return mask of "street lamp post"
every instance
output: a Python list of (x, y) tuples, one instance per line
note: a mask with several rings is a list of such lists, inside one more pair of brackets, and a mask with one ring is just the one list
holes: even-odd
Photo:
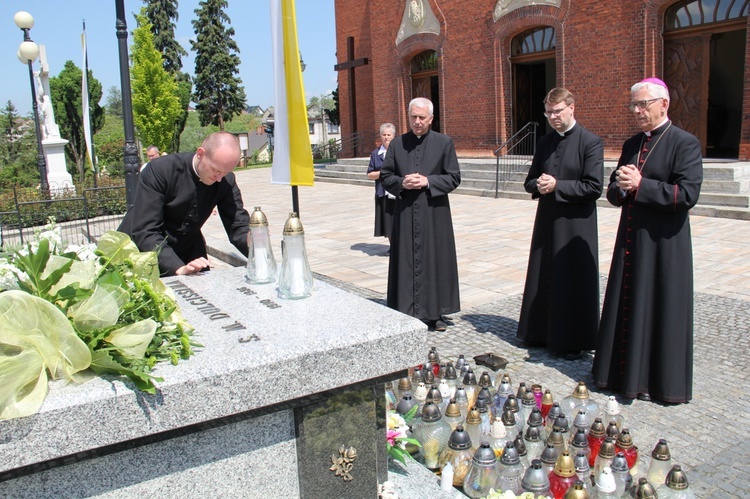
[(125, 139), (124, 150), (124, 162), (126, 193), (126, 202), (129, 209), (134, 203), (134, 199), (137, 182), (137, 177), (140, 165), (135, 140), (135, 134), (133, 116), (127, 41), (127, 26), (125, 13), (124, 0), (115, 0), (116, 12), (116, 34), (118, 41), (118, 49), (119, 59), (122, 103), (123, 123)]
[(28, 66), (31, 88), (33, 117), (35, 125), (35, 129), (37, 146), (37, 165), (40, 176), (40, 188), (45, 198), (49, 192), (49, 185), (47, 175), (47, 167), (42, 144), (42, 134), (40, 126), (38, 110), (38, 105), (34, 81), (33, 62), (39, 55), (39, 46), (31, 40), (29, 33), (34, 24), (34, 19), (28, 12), (20, 11), (15, 14), (14, 19), (15, 24), (24, 32), (24, 40), (19, 47), (18, 56), (20, 61)]

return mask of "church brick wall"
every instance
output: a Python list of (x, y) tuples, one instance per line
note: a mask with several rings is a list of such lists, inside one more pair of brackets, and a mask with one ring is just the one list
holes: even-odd
[[(424, 33), (407, 38), (396, 47), (395, 41), (407, 1), (386, 0), (335, 0), (338, 63), (346, 61), (346, 37), (353, 36), (355, 40), (355, 58), (368, 57), (370, 64), (355, 69), (357, 101), (358, 130), (369, 139), (358, 155), (363, 155), (375, 147), (379, 124), (389, 121), (395, 123), (400, 134), (408, 131), (405, 108), (411, 96), (410, 59), (423, 50), (436, 50), (439, 55), (439, 71), (441, 131), (453, 137), (459, 154), (463, 156), (490, 156), (496, 145), (511, 136), (513, 83), (510, 59), (511, 41), (515, 35), (533, 27), (552, 26), (556, 33), (556, 83), (569, 89), (577, 96), (576, 119), (604, 139), (606, 157), (617, 158), (624, 139), (639, 131), (628, 108), (630, 86), (646, 76), (662, 76), (663, 42), (661, 35), (664, 12), (675, 0), (650, 0), (619, 2), (602, 2), (594, 0), (561, 0), (560, 7), (537, 5), (520, 8), (493, 22), (496, 0), (474, 0), (470, 2), (426, 0), (440, 23), (440, 35)], [(342, 70), (339, 74), (340, 115), (343, 135), (350, 134), (347, 72)], [(740, 154), (750, 158), (750, 87), (749, 83), (744, 89), (743, 123)], [(750, 79), (750, 43), (746, 52), (746, 81)]]

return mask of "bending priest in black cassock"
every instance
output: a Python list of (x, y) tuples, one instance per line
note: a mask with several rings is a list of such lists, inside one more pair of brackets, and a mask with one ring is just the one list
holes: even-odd
[(649, 78), (633, 86), (631, 107), (642, 132), (624, 142), (617, 170), (612, 174), (606, 197), (613, 205), (621, 207), (621, 215), (603, 307), (598, 342), (593, 367), (595, 384), (600, 388), (609, 387), (622, 393), (625, 397), (646, 400), (656, 399), (669, 403), (683, 403), (692, 399), (693, 355), (693, 273), (691, 236), (688, 212), (698, 201), (702, 180), (701, 145), (697, 138), (674, 125), (668, 118), (669, 94), (665, 84), (656, 78)]
[(452, 138), (428, 129), (433, 117), (432, 104), (428, 99), (417, 98), (410, 103), (408, 117), (412, 131), (395, 138), (388, 148), (381, 172), (382, 184), (387, 191), (396, 196), (396, 202), (392, 233), (387, 292), (387, 306), (422, 320), (432, 329), (445, 330), (444, 316), (460, 310), (456, 249), (448, 194), (460, 185), (460, 170)]
[(237, 140), (233, 135), (225, 132), (217, 132), (208, 136), (195, 153), (180, 153), (156, 158), (140, 173), (133, 206), (129, 209), (118, 230), (129, 235), (141, 251), (157, 251), (160, 273), (164, 276), (194, 273), (208, 268), (207, 251), (201, 228), (216, 208), (231, 243), (244, 255), (248, 255), (249, 214), (244, 208), (240, 191), (236, 183), (233, 172), (239, 161), (241, 154)]
[(550, 91), (544, 101), (547, 118), (553, 130), (540, 139), (525, 184), (525, 189), (538, 201), (517, 336), (531, 345), (546, 346), (550, 351), (565, 354), (575, 359), (584, 350), (594, 350), (599, 323), (599, 292), (598, 237), (596, 202), (603, 192), (603, 147), (602, 140), (576, 122), (574, 116), (574, 97), (567, 89), (557, 88)]

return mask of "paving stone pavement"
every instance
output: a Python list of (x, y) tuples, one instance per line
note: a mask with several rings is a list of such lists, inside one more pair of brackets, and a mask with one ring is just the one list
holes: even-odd
[[(674, 463), (682, 465), (697, 497), (747, 497), (750, 486), (750, 447), (743, 439), (744, 425), (750, 418), (750, 353), (748, 333), (750, 323), (750, 222), (691, 216), (695, 264), (695, 335), (693, 400), (687, 404), (669, 406), (636, 400), (623, 402), (623, 414), (640, 452), (640, 471), (645, 474), (652, 450), (659, 438), (667, 439)], [(570, 394), (579, 380), (586, 382), (594, 399), (601, 404), (612, 393), (595, 389), (590, 371), (593, 355), (571, 362), (549, 355), (544, 349), (524, 347), (515, 336), (521, 301), (531, 230), (536, 206), (535, 202), (452, 195), (451, 201), (457, 245), (463, 310), (451, 317), (453, 323), (446, 332), (426, 332), (442, 358), (454, 359), (461, 353), (468, 358), (492, 351), (510, 361), (506, 367), (515, 387), (520, 382), (538, 383), (551, 390), (557, 401)], [(314, 188), (300, 188), (301, 219), (305, 227), (309, 261), (317, 277), (384, 305), (387, 264), (385, 239), (372, 237), (373, 190), (357, 186), (317, 182)], [(270, 170), (240, 171), (237, 176), (247, 207), (260, 205), (268, 216), (277, 258), (283, 224), (291, 205), (290, 187), (270, 185)], [(620, 211), (615, 208), (599, 208), (600, 269), (603, 291)], [(210, 247), (231, 253), (219, 221), (213, 218), (203, 229)]]

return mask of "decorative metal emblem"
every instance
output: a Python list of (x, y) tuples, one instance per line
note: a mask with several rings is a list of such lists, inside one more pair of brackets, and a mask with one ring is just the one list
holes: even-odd
[(353, 479), (351, 472), (353, 468), (353, 462), (356, 460), (357, 452), (353, 446), (346, 447), (342, 444), (339, 450), (339, 454), (338, 458), (335, 454), (332, 455), (331, 460), (333, 464), (330, 468), (330, 470), (335, 472), (335, 476), (341, 476), (345, 482), (352, 481)]

